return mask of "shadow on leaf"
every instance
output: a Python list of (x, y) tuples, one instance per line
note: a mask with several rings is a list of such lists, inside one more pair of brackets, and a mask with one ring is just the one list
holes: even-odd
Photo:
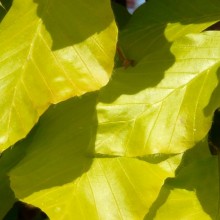
[[(195, 147), (185, 152), (181, 163), (176, 171), (176, 177), (167, 179), (164, 185), (161, 189), (160, 193), (158, 197), (151, 207), (149, 212), (146, 214), (145, 219), (147, 220), (154, 219), (158, 212), (160, 212), (160, 208), (166, 203), (171, 192), (176, 189), (181, 189), (194, 192), (196, 193), (196, 196), (204, 212), (208, 214), (212, 218), (210, 219), (215, 219), (216, 217), (218, 205), (218, 171), (217, 158), (210, 155), (206, 141), (197, 143)], [(178, 200), (183, 202), (180, 204), (184, 205), (185, 199), (179, 196)], [(176, 210), (171, 210), (174, 214)], [(193, 208), (192, 211), (193, 214)]]
[[(110, 12), (110, 3), (107, 5), (106, 1), (101, 1), (97, 0), (93, 1), (82, 1), (76, 2), (68, 1), (62, 2), (64, 1), (55, 0), (52, 2), (48, 1), (34, 0), (38, 5), (38, 16), (42, 19), (44, 24), (46, 28), (50, 34), (53, 41), (52, 50), (56, 50), (79, 43), (85, 40), (91, 36), (97, 33), (104, 31), (113, 21), (113, 17)], [(109, 10), (108, 14), (105, 10)]]
[(58, 186), (62, 186), (75, 180), (88, 170), (93, 160), (89, 153), (93, 151), (97, 124), (95, 107), (96, 103), (97, 93), (85, 94), (80, 98), (74, 98), (50, 107), (40, 119), (34, 130), (25, 140), (20, 142), (20, 144), (25, 150), (25, 157), (11, 170), (9, 174), (11, 182), (11, 186), (16, 193), (17, 198), (22, 199), (41, 190), (48, 189)]
[[(0, 212), (0, 219), (4, 219), (3, 218), (8, 211), (13, 205), (16, 200), (17, 200), (15, 196), (13, 191), (10, 186), (10, 182), (9, 178), (8, 173), (15, 165), (19, 163), (19, 161), (23, 158), (25, 154), (25, 150), (24, 146), (16, 146), (18, 147), (13, 147), (9, 148), (2, 153), (0, 159), (0, 168), (1, 166), (0, 173), (0, 178), (1, 182), (0, 187), (0, 201), (1, 205)], [(20, 145), (20, 142), (18, 142), (17, 145)]]
[(204, 109), (203, 112), (204, 110), (204, 115), (206, 116), (213, 115), (215, 110), (219, 107), (220, 107), (220, 96), (219, 98), (220, 90), (220, 69), (218, 69), (218, 71), (216, 73), (218, 81), (218, 82), (213, 92), (212, 93), (210, 100), (208, 104)]

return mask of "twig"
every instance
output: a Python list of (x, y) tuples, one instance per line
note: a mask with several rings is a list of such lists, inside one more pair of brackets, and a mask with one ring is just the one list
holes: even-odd
[(122, 64), (125, 69), (129, 67), (130, 66), (134, 66), (135, 64), (134, 60), (130, 59), (127, 58), (122, 50), (118, 44), (117, 45), (117, 53), (120, 60)]

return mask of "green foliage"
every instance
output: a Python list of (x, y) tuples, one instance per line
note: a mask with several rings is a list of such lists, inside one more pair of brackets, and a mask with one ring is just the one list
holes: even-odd
[[(23, 199), (24, 201), (40, 207), (53, 219), (89, 219), (92, 215), (95, 219), (102, 215), (103, 219), (107, 213), (111, 217), (115, 216), (116, 219), (125, 218), (130, 219), (143, 216), (145, 210), (156, 198), (165, 179), (174, 175), (177, 159), (178, 158), (174, 157), (158, 164), (151, 164), (136, 158), (117, 157), (105, 156), (95, 156), (93, 152), (94, 144), (91, 140), (95, 134), (95, 130), (97, 122), (95, 114), (95, 106), (97, 94), (91, 94), (77, 100), (73, 99), (50, 108), (43, 116), (35, 129), (28, 138), (29, 141), (25, 144), (27, 150), (23, 160), (10, 173), (11, 184), (12, 188), (16, 189), (16, 196)], [(133, 211), (129, 213), (125, 210), (121, 210), (120, 206), (127, 207), (132, 207), (133, 202), (140, 205), (133, 207)], [(154, 188), (154, 191), (149, 198), (148, 193), (150, 188)], [(97, 207), (102, 207), (98, 212), (93, 204), (94, 202)], [(144, 183), (149, 179), (154, 180), (149, 184)], [(112, 208), (112, 212), (108, 213), (109, 206)], [(128, 199), (124, 200), (124, 195), (128, 195)], [(73, 213), (72, 207), (76, 207)], [(137, 171), (139, 178), (137, 178)]]
[[(0, 159), (0, 176), (2, 183), (0, 189), (0, 219), (4, 216), (16, 200), (20, 200), (40, 208), (52, 219), (149, 219), (163, 220), (170, 219), (218, 219), (219, 199), (218, 165), (216, 157), (210, 155), (207, 142), (207, 134), (210, 128), (214, 111), (220, 104), (219, 68), (220, 64), (220, 33), (216, 31), (203, 31), (219, 20), (220, 4), (218, 0), (206, 0), (194, 1), (152, 0), (142, 6), (130, 17), (121, 6), (114, 4), (114, 13), (120, 27), (118, 47), (127, 58), (134, 60), (135, 66), (116, 65), (109, 83), (105, 86), (112, 71), (117, 36), (109, 1), (98, 0), (73, 3), (68, 0), (64, 3), (59, 1), (15, 1), (0, 25), (1, 30), (0, 39), (2, 46), (0, 50), (0, 91), (4, 99), (0, 100), (1, 112), (1, 150), (6, 148)], [(35, 126), (24, 140), (18, 141), (26, 135), (35, 123)], [(15, 18), (23, 14), (24, 14), (16, 23)], [(13, 147), (7, 149), (13, 142), (17, 142)], [(76, 87), (69, 85), (71, 79)], [(12, 39), (12, 33), (19, 30)], [(40, 76), (44, 78), (44, 85)]]
[(189, 33), (198, 33), (202, 31), (219, 20), (220, 4), (218, 0), (194, 0), (193, 2), (190, 0), (151, 0), (136, 11), (127, 25), (120, 33), (120, 43), (128, 57), (138, 61), (149, 54), (163, 48), (168, 49), (173, 41)]
[[(89, 3), (74, 3), (70, 0), (63, 2), (58, 0), (53, 2), (41, 0), (32, 1), (28, 0), (15, 0), (12, 7), (4, 19), (1, 24), (0, 45), (0, 64), (1, 78), (0, 85), (1, 99), (0, 103), (1, 113), (0, 118), (1, 122), (0, 135), (0, 152), (6, 148), (25, 136), (37, 121), (39, 117), (48, 107), (52, 103), (57, 103), (73, 96), (78, 96), (90, 91), (97, 90), (108, 82), (113, 66), (113, 60), (117, 35), (116, 27), (114, 21), (109, 2), (97, 0)], [(103, 21), (99, 22), (101, 18)]]

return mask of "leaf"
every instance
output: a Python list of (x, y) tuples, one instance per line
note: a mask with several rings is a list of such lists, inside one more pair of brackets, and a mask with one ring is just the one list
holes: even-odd
[(0, 23), (4, 17), (11, 6), (12, 2), (12, 0), (9, 0), (5, 1), (7, 0), (4, 0), (0, 1)]
[(97, 90), (107, 83), (111, 74), (113, 66), (117, 34), (117, 30), (109, 1), (82, 1), (74, 3), (70, 0), (61, 1), (57, 0), (52, 1), (36, 0), (14, 0), (11, 10), (7, 14), (0, 26), (0, 88), (1, 98), (0, 105), (1, 111), (0, 118), (1, 122), (0, 135), (0, 152), (17, 141), (25, 136), (37, 121), (39, 117), (48, 107), (52, 103), (57, 103), (73, 96), (79, 96), (87, 92)]
[[(192, 34), (175, 41), (171, 47), (172, 56), (168, 50), (162, 50), (149, 55), (134, 67), (126, 69), (118, 68), (109, 84), (101, 90), (99, 101), (97, 108), (98, 120), (98, 127), (95, 148), (96, 154), (107, 154), (121, 156), (142, 156), (159, 153), (170, 154), (183, 152), (190, 148), (205, 137), (210, 127), (213, 113), (220, 103), (219, 97), (219, 86), (217, 87), (219, 79), (220, 51), (220, 32), (205, 32), (201, 34)], [(212, 94), (216, 88), (218, 91), (216, 94)]]
[[(216, 161), (207, 152), (206, 135), (210, 127), (213, 113), (220, 103), (219, 70), (220, 57), (219, 42), (220, 34), (216, 32), (205, 32), (201, 34), (192, 34), (182, 37), (186, 32), (182, 31), (172, 44), (163, 34), (164, 27), (160, 32), (163, 36), (164, 48), (160, 44), (152, 51), (145, 50), (144, 44), (138, 45), (143, 48), (137, 56), (139, 59), (135, 67), (126, 69), (118, 68), (109, 84), (99, 92), (84, 96), (80, 99), (76, 98), (51, 107), (43, 116), (35, 129), (21, 145), (26, 149), (26, 156), (9, 173), (12, 188), (17, 198), (41, 208), (53, 219), (149, 219), (153, 216), (158, 219), (166, 219), (190, 217), (188, 213), (202, 219), (208, 219), (216, 214), (216, 205), (212, 209), (212, 205), (217, 202)], [(194, 32), (198, 26), (199, 33), (207, 21), (209, 25), (215, 21), (208, 17), (189, 31)], [(192, 148), (196, 143), (199, 147), (199, 151), (188, 155)], [(206, 151), (200, 158), (198, 152), (202, 151), (201, 145), (205, 147)], [(205, 205), (207, 199), (214, 198), (210, 204)], [(182, 162), (176, 171), (181, 159), (183, 151), (184, 155)], [(183, 205), (185, 209), (175, 214)], [(208, 187), (210, 183), (214, 184), (214, 188)], [(179, 199), (176, 203), (172, 199)]]
[(156, 198), (165, 179), (174, 175), (175, 169), (178, 165), (180, 161), (181, 155), (174, 156), (157, 164), (152, 164), (137, 158), (115, 157), (108, 155), (101, 157), (92, 153), (94, 146), (95, 131), (96, 125), (95, 108), (97, 95), (96, 93), (84, 96), (80, 99), (72, 99), (50, 108), (41, 118), (36, 128), (26, 140), (21, 142), (26, 149), (26, 154), (24, 158), (9, 174), (12, 188), (16, 195), (21, 200), (39, 207), (52, 219), (138, 219), (142, 219), (148, 209)]
[(16, 200), (13, 192), (11, 188), (10, 189), (9, 181), (8, 177), (4, 176), (1, 175), (0, 178), (1, 178), (0, 195), (1, 204), (0, 213), (0, 218), (3, 219), (4, 217), (13, 205)]
[(189, 151), (185, 153), (183, 157), (183, 161), (178, 169), (177, 176), (169, 181), (167, 181), (165, 185), (162, 189), (160, 195), (149, 213), (145, 216), (145, 220), (152, 219), (193, 219), (205, 219), (203, 220), (219, 219), (218, 212), (219, 199), (218, 172), (218, 168), (217, 157), (212, 157), (208, 151), (207, 142), (200, 142), (193, 148)]
[[(162, 206), (157, 215), (154, 219), (157, 220), (169, 218), (183, 219), (192, 220), (199, 219), (208, 220), (212, 220), (208, 215), (206, 212), (204, 212), (199, 202), (195, 191), (189, 191), (182, 189), (175, 189), (170, 192), (170, 194), (168, 200), (164, 206)], [(147, 220), (147, 218), (144, 219)]]
[(192, 2), (191, 0), (182, 0), (178, 1), (170, 0), (150, 0), (138, 8), (134, 13), (129, 22), (120, 34), (120, 45), (123, 49), (127, 57), (138, 62), (148, 54), (169, 46), (169, 42), (172, 42), (181, 37), (187, 34), (194, 33), (199, 33), (218, 21), (219, 21), (220, 3), (218, 0), (197, 0)]
[(123, 29), (123, 28), (128, 22), (131, 17), (131, 15), (125, 7), (117, 3), (113, 2), (112, 3), (112, 7), (114, 14), (117, 24), (117, 25), (120, 30)]
[(10, 183), (8, 174), (9, 170), (17, 164), (21, 159), (24, 155), (24, 148), (23, 146), (19, 146), (21, 147), (10, 149), (12, 148), (9, 148), (0, 155), (0, 178), (1, 182), (0, 187), (0, 205), (1, 203), (0, 210), (0, 219), (3, 219), (6, 214), (13, 205), (16, 200), (14, 193), (10, 187)]
[(13, 0), (1, 0), (0, 3), (0, 4), (7, 12), (9, 10), (12, 4)]

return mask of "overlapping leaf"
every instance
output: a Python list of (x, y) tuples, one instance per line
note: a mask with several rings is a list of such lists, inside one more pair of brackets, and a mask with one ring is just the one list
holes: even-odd
[[(43, 117), (38, 126), (28, 139), (28, 144), (24, 143), (27, 148), (26, 156), (10, 173), (11, 186), (18, 198), (41, 208), (53, 219), (90, 218), (96, 219), (100, 218), (107, 219), (113, 218), (122, 219), (141, 219), (149, 213), (153, 204), (157, 201), (160, 190), (166, 178), (174, 176), (174, 171), (180, 160), (180, 156), (172, 157), (160, 163), (155, 164), (147, 162), (147, 154), (167, 154), (183, 152), (192, 146), (206, 135), (210, 125), (212, 112), (218, 104), (217, 100), (212, 101), (211, 95), (216, 87), (218, 79), (216, 74), (219, 64), (219, 43), (220, 34), (213, 32), (187, 36), (176, 41), (171, 49), (177, 61), (164, 74), (163, 80), (153, 79), (150, 74), (157, 73), (163, 65), (159, 67), (155, 64), (161, 62), (158, 58), (158, 52), (150, 56), (147, 64), (140, 62), (135, 68), (131, 68), (125, 71), (121, 69), (114, 76), (108, 86), (99, 93), (96, 119), (96, 94), (84, 97), (80, 100), (71, 100), (51, 108)], [(199, 216), (209, 216), (203, 211), (195, 193), (189, 191), (189, 198), (193, 198), (197, 204), (191, 213), (194, 213), (199, 210)], [(171, 199), (177, 195), (180, 191), (174, 189)], [(159, 215), (163, 216), (163, 211)], [(169, 198), (167, 200), (169, 206)]]
[[(155, 220), (168, 219), (182, 219), (193, 220), (198, 219), (209, 220), (213, 220), (202, 208), (202, 207), (198, 198), (195, 191), (188, 191), (184, 189), (172, 189), (170, 193), (165, 204), (158, 210), (157, 209), (157, 214), (155, 218), (154, 217)], [(152, 219), (146, 217), (145, 220)]]
[[(156, 50), (149, 50), (138, 37), (136, 50), (141, 51), (133, 56), (138, 62), (136, 66), (125, 69), (121, 68), (117, 69), (110, 83), (99, 94), (98, 101), (95, 93), (80, 99), (73, 99), (50, 108), (31, 135), (21, 145), (27, 149), (26, 156), (10, 173), (11, 186), (17, 198), (42, 208), (52, 219), (144, 219), (152, 219), (152, 216), (158, 219), (173, 217), (173, 199), (180, 199), (178, 204), (181, 211), (184, 197), (189, 200), (192, 207), (186, 205), (184, 211), (178, 213), (178, 218), (195, 216), (202, 219), (210, 219), (216, 211), (216, 205), (212, 211), (208, 206), (204, 207), (203, 200), (210, 199), (212, 194), (201, 195), (202, 190), (198, 190), (198, 181), (202, 181), (204, 170), (208, 181), (202, 185), (205, 187), (216, 180), (216, 161), (209, 156), (200, 161), (191, 162), (198, 159), (192, 156), (179, 172), (177, 178), (166, 182), (165, 186), (161, 189), (165, 179), (174, 176), (174, 172), (180, 161), (180, 156), (169, 157), (172, 154), (184, 152), (206, 136), (211, 123), (211, 118), (215, 109), (219, 104), (219, 82), (220, 49), (220, 34), (215, 32), (206, 32), (202, 34), (193, 34), (180, 38), (184, 33), (199, 32), (217, 20), (216, 16), (218, 1), (213, 1), (207, 5), (200, 1), (202, 5), (199, 9), (205, 11), (209, 7), (212, 14), (200, 20), (201, 13), (194, 17), (195, 9), (188, 10), (187, 18), (194, 16), (191, 21), (183, 22), (178, 15), (171, 25), (168, 18), (162, 16), (166, 21), (159, 30), (161, 43), (166, 43), (162, 49), (161, 44), (156, 45), (153, 37), (156, 33), (143, 36), (144, 42), (150, 41)], [(159, 164), (148, 159), (160, 154), (165, 160)], [(175, 5), (175, 12), (179, 12), (183, 3), (187, 1), (172, 1)], [(169, 38), (173, 33), (171, 29), (178, 26), (180, 31), (176, 38)], [(132, 55), (132, 44), (128, 35), (126, 39), (121, 38), (123, 42), (128, 42), (131, 46), (126, 53)], [(216, 185), (211, 189), (214, 193), (214, 204), (217, 199), (217, 190)], [(127, 27), (132, 29), (135, 25), (131, 22)], [(214, 175), (210, 177), (209, 168), (214, 171)], [(190, 22), (198, 24), (190, 26)], [(169, 41), (176, 40), (172, 45)], [(171, 0), (166, 2), (171, 5)], [(140, 16), (139, 21), (144, 17)], [(138, 31), (131, 38), (137, 35)]]
[(127, 24), (131, 17), (131, 15), (124, 6), (121, 5), (112, 1), (112, 9), (114, 13), (118, 28), (121, 29)]
[(183, 152), (205, 137), (210, 127), (212, 113), (219, 104), (218, 100), (212, 101), (210, 99), (213, 92), (218, 83), (219, 74), (218, 69), (220, 65), (220, 33), (216, 32), (205, 32), (201, 34), (193, 34), (176, 41), (171, 48), (172, 55), (167, 50), (159, 51), (149, 55), (134, 67), (126, 70), (122, 68), (118, 69), (114, 76), (112, 81), (101, 91), (100, 98), (100, 102), (97, 108), (99, 124), (96, 141), (95, 152), (99, 154), (105, 154), (125, 156), (143, 156), (147, 154), (164, 153), (166, 154)]
[(133, 59), (137, 62), (141, 60), (146, 55), (153, 52), (158, 48), (160, 49), (169, 46), (167, 44), (189, 33), (199, 33), (214, 23), (220, 20), (219, 18), (220, 8), (220, 2), (217, 0), (196, 0), (192, 2), (191, 0), (149, 0), (136, 11), (128, 24), (120, 34), (120, 44), (128, 58)]
[(7, 12), (9, 7), (10, 7), (10, 1), (5, 2), (4, 0), (4, 2), (0, 1), (0, 23), (4, 17), (5, 16)]
[(145, 219), (188, 219), (193, 220), (198, 218), (199, 219), (209, 220), (214, 219), (219, 219), (219, 215), (218, 211), (219, 207), (219, 188), (218, 183), (219, 183), (217, 158), (210, 155), (207, 148), (207, 143), (201, 142), (192, 149), (185, 153), (182, 164), (178, 170), (177, 177), (171, 180), (165, 184), (160, 193), (160, 195), (148, 214), (145, 217)]
[(1, 96), (0, 105), (1, 112), (0, 117), (1, 124), (0, 131), (0, 152), (26, 135), (50, 103), (56, 103), (73, 96), (79, 96), (89, 91), (93, 91), (98, 89), (107, 83), (112, 72), (117, 32), (109, 0), (84, 1), (74, 2), (70, 0), (61, 1), (57, 0), (14, 0), (12, 8), (2, 22), (0, 28), (0, 92)]
[(0, 204), (1, 202), (0, 211), (0, 219), (3, 219), (6, 214), (8, 211), (13, 205), (16, 200), (14, 193), (10, 187), (10, 183), (8, 173), (12, 167), (14, 167), (24, 155), (24, 147), (22, 146), (20, 147), (12, 149), (14, 150), (10, 149), (10, 148), (1, 155), (0, 156), (0, 183), (1, 181), (0, 188)]
[(90, 94), (78, 100), (73, 99), (50, 108), (44, 115), (35, 129), (23, 144), (27, 150), (24, 158), (10, 173), (11, 186), (15, 192), (16, 197), (39, 207), (48, 214), (51, 219), (142, 219), (159, 193), (161, 187), (167, 177), (172, 177), (179, 162), (180, 156), (175, 156), (163, 162), (156, 164), (152, 164), (136, 158), (116, 157), (98, 157), (93, 154), (94, 142), (94, 130), (96, 126), (95, 107), (97, 94)]

